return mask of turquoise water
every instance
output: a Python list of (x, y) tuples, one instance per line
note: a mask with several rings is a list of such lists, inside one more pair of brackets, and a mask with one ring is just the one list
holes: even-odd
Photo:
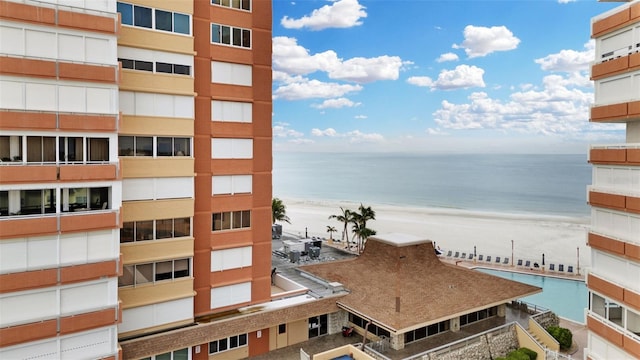
[(585, 282), (580, 281), (568, 280), (542, 276), (479, 268), (476, 270), (496, 276), (536, 286), (543, 288), (543, 292), (520, 299), (528, 303), (538, 305), (552, 311), (561, 317), (581, 323), (584, 323), (584, 310), (588, 304), (588, 293)]

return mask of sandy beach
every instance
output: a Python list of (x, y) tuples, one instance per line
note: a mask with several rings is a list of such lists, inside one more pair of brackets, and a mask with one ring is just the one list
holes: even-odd
[[(578, 251), (580, 270), (589, 267), (590, 263), (589, 249), (586, 245), (586, 236), (589, 223), (588, 217), (568, 217), (545, 215), (474, 212), (452, 209), (409, 207), (367, 203), (376, 213), (376, 219), (367, 225), (379, 233), (405, 233), (420, 236), (433, 241), (444, 251), (473, 252), (475, 245), (477, 254), (506, 257), (511, 257), (511, 240), (513, 240), (514, 258), (541, 262), (544, 253), (546, 264), (559, 264), (578, 266)], [(329, 201), (318, 201), (282, 198), (292, 224), (283, 224), (283, 232), (304, 236), (306, 231), (309, 237), (316, 236), (328, 239), (327, 225), (333, 226), (339, 231), (334, 234), (334, 238), (340, 238), (343, 225), (334, 219), (328, 220), (329, 215), (341, 213), (340, 206), (356, 211), (360, 203)]]

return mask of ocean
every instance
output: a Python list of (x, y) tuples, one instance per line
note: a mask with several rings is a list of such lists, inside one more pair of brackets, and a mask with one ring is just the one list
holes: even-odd
[(584, 217), (589, 215), (589, 208), (586, 202), (586, 188), (591, 182), (591, 166), (587, 162), (586, 154), (565, 155), (477, 154), (417, 154), (383, 153), (341, 153), (273, 152), (273, 197), (318, 201), (348, 201), (367, 205), (384, 204), (416, 207), (458, 209), (472, 211), (518, 214), (535, 214)]

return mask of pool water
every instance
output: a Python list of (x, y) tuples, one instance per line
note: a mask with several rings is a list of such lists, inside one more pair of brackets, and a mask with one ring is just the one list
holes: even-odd
[(519, 299), (528, 303), (538, 305), (544, 308), (551, 310), (559, 316), (580, 323), (584, 323), (584, 310), (588, 305), (588, 291), (584, 282), (543, 276), (480, 268), (476, 270), (496, 276), (540, 287), (544, 292)]

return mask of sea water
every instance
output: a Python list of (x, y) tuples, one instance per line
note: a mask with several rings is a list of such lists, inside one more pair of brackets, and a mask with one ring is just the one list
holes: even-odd
[(273, 197), (313, 200), (335, 200), (369, 204), (384, 204), (508, 213), (525, 213), (570, 216), (588, 216), (589, 208), (586, 202), (586, 188), (591, 182), (591, 168), (585, 154), (566, 155), (478, 154), (416, 154), (394, 153), (336, 153), (273, 152)]

